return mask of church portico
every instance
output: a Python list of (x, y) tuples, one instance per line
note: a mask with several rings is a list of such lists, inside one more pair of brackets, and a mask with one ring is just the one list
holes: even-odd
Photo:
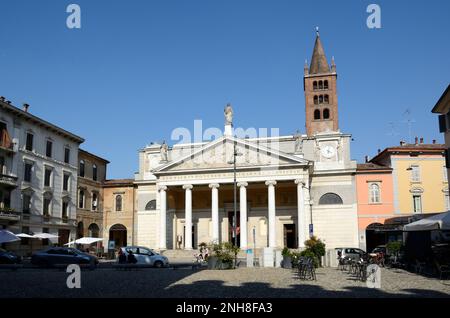
[[(200, 243), (227, 242), (234, 242), (233, 223), (234, 216), (233, 193), (233, 183), (227, 182), (220, 183), (171, 185), (159, 185), (159, 240), (155, 245), (160, 249), (196, 249)], [(237, 182), (239, 193), (237, 200), (237, 244), (241, 249), (270, 247), (279, 248), (286, 246), (286, 235), (292, 247), (302, 246), (303, 240), (307, 233), (306, 207), (298, 205), (298, 184), (305, 184), (296, 179), (278, 181), (254, 182), (241, 181)], [(301, 196), (305, 196), (303, 192), (308, 190), (302, 186)], [(291, 225), (286, 233), (285, 224)], [(300, 202), (304, 202), (301, 197)], [(299, 214), (301, 218), (299, 223)]]

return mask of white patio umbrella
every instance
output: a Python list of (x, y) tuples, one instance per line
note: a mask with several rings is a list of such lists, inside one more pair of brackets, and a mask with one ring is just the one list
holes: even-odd
[(11, 242), (18, 241), (21, 239), (18, 237), (13, 233), (7, 230), (0, 230), (0, 243), (6, 243)]
[(103, 241), (103, 239), (101, 238), (88, 237), (84, 237), (73, 241), (77, 244), (89, 245), (98, 242)]
[(21, 234), (16, 234), (17, 237), (24, 238), (35, 238), (34, 236), (24, 233), (19, 233)]
[(36, 235), (35, 233), (33, 237), (41, 239), (50, 239), (59, 238), (59, 236), (58, 235), (54, 235), (49, 233), (37, 233)]

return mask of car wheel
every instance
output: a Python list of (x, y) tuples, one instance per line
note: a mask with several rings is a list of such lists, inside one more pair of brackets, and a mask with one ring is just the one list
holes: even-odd
[(163, 267), (163, 263), (160, 261), (156, 261), (154, 264), (154, 265), (156, 268), (160, 268)]

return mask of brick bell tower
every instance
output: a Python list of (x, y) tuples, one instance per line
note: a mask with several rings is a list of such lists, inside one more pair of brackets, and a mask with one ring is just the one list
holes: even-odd
[(316, 28), (316, 39), (309, 69), (305, 60), (304, 75), (305, 109), (306, 113), (306, 131), (308, 136), (312, 136), (318, 133), (331, 132), (335, 132), (339, 131), (338, 120), (338, 111), (337, 90), (336, 83), (337, 79), (336, 66), (333, 58), (331, 62), (331, 69), (328, 63), (325, 54), (320, 38), (318, 28)]

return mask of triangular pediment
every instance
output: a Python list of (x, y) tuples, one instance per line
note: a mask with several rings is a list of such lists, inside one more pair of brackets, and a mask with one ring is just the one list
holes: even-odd
[(290, 166), (308, 165), (309, 161), (295, 156), (283, 153), (277, 150), (277, 143), (275, 142), (269, 147), (259, 145), (257, 142), (225, 136), (209, 143), (187, 155), (173, 160), (155, 170), (154, 173), (200, 170), (214, 170), (233, 169), (233, 159), (234, 147), (236, 147), (236, 151), (239, 155), (236, 158), (236, 165), (238, 169), (247, 168)]

